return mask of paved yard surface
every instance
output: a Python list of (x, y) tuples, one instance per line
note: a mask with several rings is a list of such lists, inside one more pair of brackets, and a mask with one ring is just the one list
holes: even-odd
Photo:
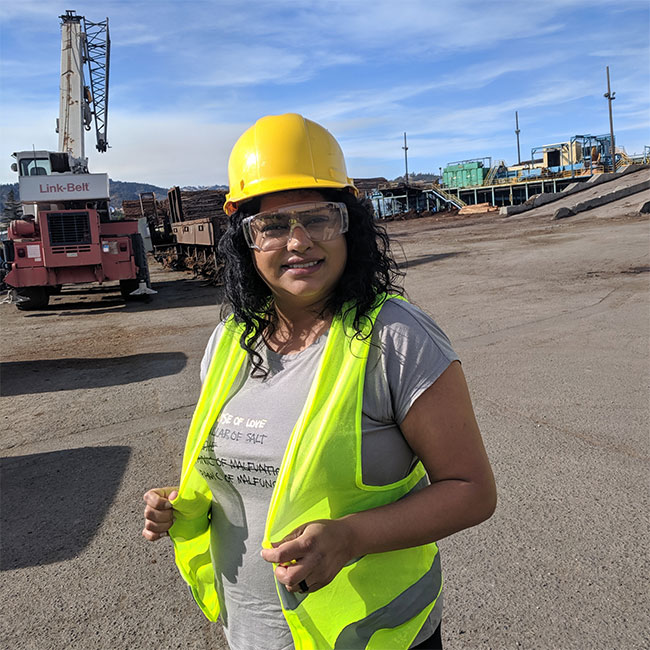
[[(647, 589), (650, 563), (647, 551), (648, 527), (650, 323), (650, 222), (637, 208), (649, 198), (648, 191), (562, 221), (551, 221), (549, 206), (506, 219), (492, 214), (460, 221), (425, 219), (387, 224), (399, 259), (407, 270), (405, 285), (411, 298), (439, 321), (461, 355), (498, 483), (500, 500), (497, 512), (487, 523), (441, 542), (446, 580), (444, 637), (446, 649), (640, 649), (650, 647)], [(189, 277), (153, 268), (156, 298), (148, 305), (123, 305), (115, 288), (65, 289), (44, 312), (20, 313), (11, 305), (0, 305), (2, 324), (2, 566), (0, 635), (3, 647), (18, 649), (226, 648), (218, 626), (206, 623), (175, 570), (168, 541), (148, 545), (141, 537), (143, 492), (149, 487), (176, 483), (185, 431), (199, 390), (198, 369), (203, 347), (219, 316), (219, 291)]]

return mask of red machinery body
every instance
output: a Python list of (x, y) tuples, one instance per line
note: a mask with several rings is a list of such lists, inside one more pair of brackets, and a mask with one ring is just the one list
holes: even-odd
[(74, 283), (114, 281), (136, 279), (138, 271), (132, 236), (138, 235), (138, 221), (120, 221), (100, 223), (97, 211), (92, 209), (42, 211), (38, 213), (38, 222), (22, 220), (12, 222), (8, 232), (9, 240), (13, 242), (14, 253), (11, 268), (3, 279), (8, 285), (15, 288), (39, 286), (43, 287)]

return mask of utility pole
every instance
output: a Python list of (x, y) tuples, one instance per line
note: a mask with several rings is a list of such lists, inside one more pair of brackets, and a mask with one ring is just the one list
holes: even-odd
[(409, 182), (408, 167), (408, 163), (407, 150), (408, 152), (407, 139), (406, 132), (404, 132), (404, 146), (402, 147), (404, 151), (405, 159), (405, 183), (407, 187)]
[(515, 114), (516, 116), (516, 127), (515, 132), (517, 140), (518, 165), (522, 164), (521, 163), (520, 154), (520, 142), (519, 137), (520, 131), (518, 123), (518, 113), (517, 110)]
[(611, 92), (610, 83), (609, 66), (606, 66), (607, 82), (607, 92), (603, 95), (608, 101), (609, 114), (610, 132), (611, 156), (612, 173), (616, 171), (615, 152), (615, 145), (612, 110), (612, 102), (615, 98), (615, 92)]

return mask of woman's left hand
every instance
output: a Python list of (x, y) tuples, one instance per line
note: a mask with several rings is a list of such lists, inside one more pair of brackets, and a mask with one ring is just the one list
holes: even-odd
[(350, 553), (352, 546), (352, 532), (345, 520), (326, 520), (313, 521), (300, 526), (281, 541), (273, 544), (272, 549), (262, 549), (261, 554), (266, 561), (277, 564), (275, 571), (276, 578), (291, 592), (305, 592), (300, 583), (308, 587), (307, 591), (312, 592), (329, 584), (339, 572), (353, 557)]

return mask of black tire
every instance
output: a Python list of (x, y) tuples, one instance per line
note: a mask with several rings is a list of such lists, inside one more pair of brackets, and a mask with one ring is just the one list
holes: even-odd
[(139, 281), (136, 279), (130, 279), (126, 280), (119, 280), (120, 288), (120, 292), (122, 297), (125, 301), (129, 301), (138, 300), (142, 296), (130, 296), (131, 292), (135, 291), (139, 286)]
[(46, 287), (22, 287), (15, 290), (19, 297), (26, 299), (17, 303), (16, 302), (17, 309), (23, 311), (28, 311), (42, 309), (48, 305), (49, 301), (49, 293)]
[(58, 285), (49, 286), (46, 288), (49, 295), (58, 295), (61, 293), (62, 289), (62, 284), (58, 284)]

